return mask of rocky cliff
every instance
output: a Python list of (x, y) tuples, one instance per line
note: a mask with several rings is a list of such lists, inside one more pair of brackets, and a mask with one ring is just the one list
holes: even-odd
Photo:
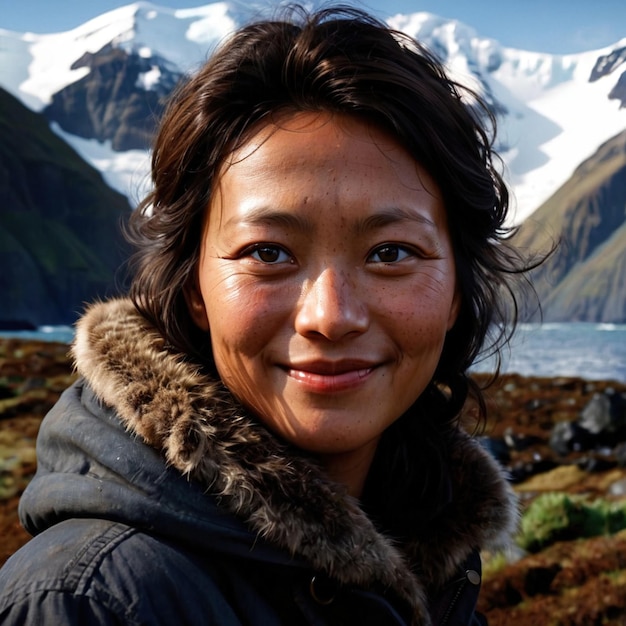
[(116, 272), (129, 252), (121, 236), (120, 224), (131, 212), (127, 198), (105, 185), (100, 173), (88, 164), (70, 147), (51, 131), (46, 120), (28, 109), (6, 91), (0, 89), (0, 268), (0, 321), (16, 320), (34, 325), (72, 323), (86, 301), (116, 292)]
[(141, 56), (138, 52), (128, 52), (109, 44), (96, 53), (86, 53), (71, 66), (72, 70), (87, 68), (88, 72), (84, 77), (70, 84), (53, 95), (51, 102), (42, 112), (51, 121), (57, 122), (64, 131), (83, 138), (96, 139), (101, 142), (110, 140), (113, 151), (123, 151), (135, 149), (148, 149), (151, 145), (154, 131), (163, 111), (166, 99), (182, 76), (172, 65), (162, 58)]
[[(610, 74), (622, 65), (626, 60), (626, 47), (617, 47), (608, 54), (599, 56), (596, 63), (593, 68), (588, 82), (594, 82)], [(620, 101), (620, 108), (626, 108), (626, 71), (622, 71), (615, 85), (608, 95), (608, 99), (614, 99)]]
[(514, 242), (525, 250), (544, 251), (556, 245), (556, 249), (546, 262), (533, 273), (533, 282), (541, 299), (544, 321), (578, 321), (626, 323), (626, 130), (601, 146), (595, 154), (579, 166), (569, 180), (523, 224)]

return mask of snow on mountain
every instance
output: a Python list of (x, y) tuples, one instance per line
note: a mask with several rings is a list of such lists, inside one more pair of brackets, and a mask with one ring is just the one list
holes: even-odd
[[(496, 41), (479, 37), (475, 30), (457, 21), (444, 20), (425, 13), (411, 15), (397, 15), (388, 20), (391, 25), (423, 42), (445, 62), (452, 76), (476, 90), (488, 100), (498, 104), (498, 147), (506, 166), (505, 175), (514, 192), (517, 222), (523, 220), (569, 178), (576, 167), (602, 144), (626, 128), (626, 105), (608, 97), (617, 82), (616, 71), (626, 59), (626, 38), (608, 48), (572, 55), (556, 55), (505, 48)], [(589, 81), (595, 68), (597, 80)], [(473, 76), (468, 82), (465, 77), (469, 74)]]
[(556, 56), (508, 51), (503, 54), (501, 66), (490, 76), (525, 106), (527, 114), (507, 116), (503, 124), (504, 141), (511, 147), (504, 155), (510, 174), (510, 182), (514, 189), (519, 207), (527, 213), (537, 207), (568, 179), (576, 167), (595, 152), (598, 147), (626, 128), (626, 109), (620, 99), (608, 99), (619, 77), (612, 70), (591, 83), (590, 78), (597, 63), (615, 49), (626, 48), (626, 38), (613, 47), (576, 55)]
[(107, 12), (70, 31), (51, 34), (37, 35), (29, 33), (23, 35), (0, 29), (1, 48), (0, 53), (0, 84), (20, 97), (31, 109), (38, 110), (48, 104), (53, 94), (82, 77), (88, 69), (70, 69), (74, 63), (86, 53), (95, 53), (109, 44), (127, 51), (136, 51), (146, 58), (156, 54), (184, 72), (191, 71), (205, 59), (217, 42), (237, 27), (228, 3), (221, 2), (194, 9), (168, 9), (142, 1)]
[[(146, 58), (157, 55), (182, 72), (191, 72), (205, 60), (217, 43), (237, 27), (236, 16), (228, 3), (216, 3), (193, 9), (175, 10), (157, 6), (147, 2), (138, 2), (103, 14), (70, 31), (43, 35), (14, 33), (0, 28), (0, 85), (19, 98), (33, 110), (40, 111), (50, 103), (53, 95), (86, 75), (89, 71), (89, 67), (71, 68), (85, 53), (96, 53), (111, 44), (128, 52), (133, 51)], [(132, 203), (145, 194), (148, 185), (149, 153), (141, 150), (129, 150), (123, 153), (112, 151), (110, 141), (100, 142), (70, 135), (53, 123), (53, 128), (89, 162), (101, 171), (108, 184), (130, 197)], [(151, 89), (161, 74), (156, 65), (142, 76), (144, 89)]]
[[(483, 95), (498, 115), (498, 145), (505, 164), (505, 174), (517, 199), (516, 220), (521, 221), (567, 180), (577, 165), (594, 152), (598, 146), (626, 128), (626, 95), (617, 94), (619, 74), (626, 76), (626, 38), (609, 48), (573, 55), (554, 55), (505, 48), (493, 39), (481, 38), (473, 28), (455, 20), (447, 20), (428, 13), (390, 16), (387, 23), (421, 41), (444, 61), (452, 75)], [(70, 31), (50, 34), (15, 33), (0, 29), (0, 84), (34, 110), (43, 111), (59, 92), (82, 79), (93, 70), (79, 61), (108, 47), (118, 48), (148, 61), (137, 79), (137, 88), (155, 90), (166, 73), (188, 73), (199, 67), (219, 42), (239, 24), (259, 15), (258, 8), (247, 10), (235, 2), (220, 2), (193, 9), (174, 10), (144, 2), (138, 2), (101, 15)], [(88, 160), (102, 171), (107, 182), (136, 201), (146, 190), (149, 159), (147, 150), (113, 151), (111, 142), (75, 137), (53, 124), (53, 128)]]

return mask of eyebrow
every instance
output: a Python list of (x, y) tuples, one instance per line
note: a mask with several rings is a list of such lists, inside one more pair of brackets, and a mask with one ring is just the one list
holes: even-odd
[[(278, 210), (268, 207), (259, 207), (251, 211), (241, 220), (233, 218), (227, 222), (225, 226), (232, 226), (236, 224), (254, 226), (262, 225), (269, 226), (277, 226), (306, 233), (314, 229), (314, 224), (308, 217)], [(356, 235), (360, 235), (383, 228), (388, 225), (406, 221), (413, 222), (423, 225), (433, 230), (437, 230), (437, 224), (430, 218), (415, 211), (399, 207), (392, 207), (377, 211), (375, 214), (359, 219), (352, 229)]]
[(437, 224), (430, 218), (415, 211), (406, 209), (401, 207), (394, 207), (382, 210), (359, 221), (355, 228), (356, 234), (363, 234), (370, 231), (380, 229), (386, 226), (400, 222), (415, 222), (421, 225), (424, 225), (433, 230), (437, 230)]
[(257, 226), (261, 225), (270, 226), (280, 226), (292, 230), (296, 230), (306, 232), (310, 232), (313, 228), (313, 224), (311, 220), (303, 216), (281, 211), (268, 207), (259, 207), (247, 213), (244, 219), (239, 220), (236, 218), (229, 219), (225, 226), (230, 226), (238, 224), (243, 225)]

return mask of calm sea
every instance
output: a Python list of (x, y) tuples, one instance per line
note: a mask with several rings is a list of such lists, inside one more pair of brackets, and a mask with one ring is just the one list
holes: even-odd
[[(518, 328), (510, 346), (502, 351), (502, 371), (532, 376), (575, 376), (588, 379), (626, 381), (626, 325), (579, 323), (545, 323), (540, 325), (536, 324), (523, 324)], [(493, 371), (493, 359), (476, 364), (475, 371)]]
[[(626, 325), (577, 323), (566, 323), (560, 324), (546, 323), (541, 325), (531, 324), (521, 324), (510, 346), (503, 351), (502, 371), (532, 376), (577, 376), (589, 379), (602, 379), (626, 382)], [(73, 335), (72, 327), (42, 326), (38, 331), (0, 332), (0, 336), (9, 336), (50, 341), (71, 342)], [(475, 364), (474, 371), (491, 372), (494, 366), (493, 360), (486, 360)]]

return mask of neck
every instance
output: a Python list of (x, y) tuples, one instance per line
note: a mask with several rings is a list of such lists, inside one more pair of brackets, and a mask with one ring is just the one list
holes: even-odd
[(327, 473), (332, 480), (346, 486), (349, 494), (357, 499), (361, 497), (370, 467), (374, 457), (378, 442), (378, 438), (365, 446), (357, 450), (339, 454), (328, 454), (320, 456), (323, 465)]

